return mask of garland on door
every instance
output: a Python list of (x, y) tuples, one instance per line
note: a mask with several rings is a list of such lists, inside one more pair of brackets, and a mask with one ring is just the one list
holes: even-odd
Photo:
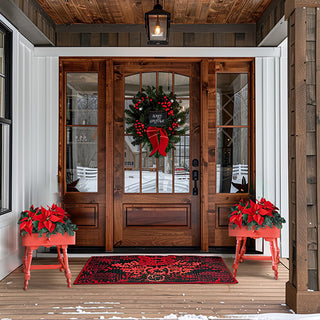
[(146, 88), (136, 94), (132, 100), (133, 104), (129, 104), (129, 109), (125, 110), (127, 126), (126, 133), (132, 135), (132, 145), (147, 145), (151, 152), (149, 156), (155, 155), (155, 157), (166, 156), (169, 151), (174, 148), (174, 144), (180, 142), (180, 136), (184, 135), (189, 128), (185, 125), (188, 114), (188, 110), (184, 110), (184, 107), (180, 105), (173, 93), (165, 94), (162, 87), (159, 85), (158, 92), (154, 86)]

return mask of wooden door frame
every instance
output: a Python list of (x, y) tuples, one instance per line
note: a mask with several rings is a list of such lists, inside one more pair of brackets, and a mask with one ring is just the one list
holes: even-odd
[[(254, 81), (254, 58), (163, 58), (141, 57), (137, 58), (127, 57), (113, 57), (107, 59), (107, 68), (106, 66), (107, 78), (106, 90), (107, 96), (106, 125), (106, 138), (107, 154), (110, 156), (106, 162), (106, 251), (113, 251), (113, 223), (114, 225), (113, 181), (114, 177), (113, 172), (113, 140), (114, 136), (113, 127), (113, 80), (114, 64), (126, 62), (140, 63), (142, 70), (145, 62), (164, 62), (173, 64), (176, 62), (196, 62), (200, 64), (200, 117), (201, 121), (200, 136), (200, 217), (200, 231), (201, 251), (207, 252), (209, 249), (209, 235), (208, 212), (209, 193), (208, 186), (208, 170), (209, 158), (215, 156), (215, 151), (210, 148), (208, 141), (209, 130), (208, 107), (216, 97), (214, 81), (209, 75), (211, 71), (210, 66), (211, 62), (215, 60), (224, 61), (233, 61), (251, 62), (251, 69), (250, 71), (251, 77), (250, 81), (252, 98), (250, 107), (252, 111), (250, 122), (251, 120), (252, 136), (250, 162), (251, 166), (254, 165), (255, 139), (255, 111), (254, 94), (255, 90)], [(255, 191), (255, 171), (252, 167), (253, 176), (251, 178)]]
[[(66, 182), (66, 101), (66, 76), (68, 72), (82, 73), (91, 72), (97, 73), (98, 77), (98, 92), (102, 93), (98, 98), (98, 120), (97, 124), (98, 132), (98, 142), (97, 151), (98, 155), (104, 153), (105, 137), (105, 133), (102, 129), (105, 117), (105, 111), (103, 107), (106, 103), (106, 94), (103, 90), (104, 84), (106, 82), (104, 68), (105, 70), (106, 58), (87, 57), (89, 58), (79, 57), (60, 57), (59, 64), (59, 141), (58, 172), (59, 192), (60, 202), (62, 202), (67, 211), (71, 214), (72, 209), (78, 211), (77, 206), (86, 207), (92, 210), (96, 225), (92, 228), (98, 228), (102, 234), (101, 228), (105, 229), (105, 214), (101, 212), (105, 212), (105, 193), (104, 184), (100, 185), (105, 178), (101, 173), (105, 170), (105, 163), (102, 157), (97, 157), (99, 171), (101, 170), (98, 176), (98, 186), (100, 184), (98, 191), (94, 193), (96, 198), (93, 201), (93, 194), (85, 192), (71, 192), (67, 191)], [(81, 240), (81, 245), (89, 245), (95, 239), (99, 238), (99, 246), (104, 244), (104, 235), (100, 234), (98, 238), (96, 232), (93, 236), (91, 232), (89, 241), (88, 239)], [(86, 234), (83, 230), (79, 230), (78, 235), (82, 232)]]
[(113, 251), (113, 237), (114, 239), (113, 228), (114, 221), (113, 216), (114, 207), (113, 198), (113, 182), (114, 178), (113, 174), (113, 170), (114, 165), (113, 160), (114, 155), (113, 154), (114, 147), (113, 142), (114, 137), (113, 128), (113, 107), (114, 109), (113, 102), (113, 60), (109, 58), (106, 61), (106, 81), (106, 117), (105, 121), (106, 125), (106, 155), (109, 154), (108, 161), (106, 156), (106, 222), (105, 231), (106, 229), (105, 240), (105, 250), (109, 252)]
[[(168, 58), (142, 57), (137, 58), (133, 57), (60, 57), (60, 70), (62, 69), (62, 62), (76, 65), (80, 61), (88, 61), (88, 63), (101, 63), (105, 65), (105, 103), (106, 107), (105, 114), (106, 155), (105, 165), (105, 202), (105, 251), (113, 251), (114, 233), (114, 142), (114, 74), (114, 67), (116, 63), (139, 64), (143, 72), (148, 63), (167, 63), (166, 71), (170, 65), (174, 67), (175, 63), (181, 62), (192, 63), (198, 63), (200, 67), (200, 81), (199, 85), (200, 103), (200, 189), (200, 243), (202, 251), (208, 251), (210, 242), (209, 225), (209, 216), (210, 202), (209, 185), (210, 163), (215, 156), (215, 151), (209, 143), (209, 135), (214, 125), (208, 115), (208, 110), (212, 105), (216, 98), (215, 85), (215, 79), (211, 76), (214, 72), (212, 69), (215, 61), (226, 62), (251, 62), (250, 76), (251, 94), (252, 98), (250, 102), (252, 111), (250, 117), (252, 134), (250, 138), (255, 139), (254, 129), (254, 119), (255, 115), (254, 100), (254, 58), (188, 58), (178, 58), (174, 57)], [(60, 190), (63, 191), (65, 187), (61, 185), (63, 178), (61, 169), (64, 167), (64, 156), (61, 150), (64, 137), (61, 127), (64, 117), (60, 109), (59, 118), (60, 129), (59, 134), (59, 178)], [(254, 168), (255, 144), (254, 140), (252, 140), (251, 145), (250, 163), (252, 168), (251, 180), (255, 191), (255, 172)], [(63, 94), (60, 93), (60, 106), (64, 105)], [(60, 81), (60, 92), (64, 92), (63, 83)], [(62, 79), (62, 75), (60, 71), (60, 79)]]
[[(200, 81), (200, 66), (201, 58), (163, 58), (159, 59), (155, 58), (127, 58), (112, 58), (112, 63), (114, 67), (113, 72), (114, 78), (112, 83), (115, 83), (117, 76), (122, 77), (122, 72), (119, 71), (124, 69), (126, 73), (131, 73), (131, 70), (133, 73), (140, 72), (148, 72), (152, 70), (156, 67), (158, 72), (167, 71), (172, 69), (178, 73), (184, 74), (185, 70), (185, 63), (193, 64), (198, 64), (199, 72), (198, 70), (197, 74)], [(200, 209), (201, 202), (201, 190), (200, 188), (199, 201), (199, 208), (198, 210), (199, 218), (200, 220), (201, 208)], [(199, 103), (201, 103), (200, 92), (200, 82), (197, 88), (199, 95)], [(200, 227), (200, 222), (198, 219), (199, 223), (199, 245), (200, 243), (201, 232)], [(114, 121), (118, 118), (114, 110), (113, 111)], [(115, 209), (116, 203), (113, 198), (113, 206), (114, 204), (113, 212), (115, 212), (116, 208)], [(118, 242), (116, 241), (120, 239), (113, 239), (113, 243)], [(116, 178), (116, 174), (113, 175), (113, 180), (117, 179)], [(198, 157), (201, 159), (200, 148)], [(108, 189), (113, 191), (110, 184)], [(113, 92), (115, 101), (117, 97)], [(106, 220), (111, 220), (111, 216), (109, 219), (108, 216)], [(113, 217), (114, 224), (117, 223)], [(200, 111), (196, 114), (200, 116)], [(106, 226), (106, 229), (110, 228), (110, 226)], [(199, 130), (199, 134), (201, 137), (201, 133)], [(113, 136), (117, 133), (113, 132)], [(107, 214), (111, 214), (110, 210)], [(111, 154), (110, 151), (106, 153)], [(113, 233), (115, 237), (115, 234), (113, 229)], [(110, 241), (110, 248), (112, 247)], [(198, 103), (199, 108), (200, 110), (200, 106)]]
[(201, 193), (200, 204), (200, 229), (201, 247), (201, 251), (207, 252), (209, 249), (209, 239), (208, 216), (208, 181), (208, 171), (209, 155), (211, 151), (209, 150), (208, 137), (208, 115), (209, 97), (211, 98), (215, 93), (211, 90), (209, 90), (209, 59), (202, 59), (200, 66), (200, 114), (201, 124), (200, 133), (201, 131), (200, 140), (201, 145), (200, 150), (200, 188)]
[[(209, 135), (213, 134), (216, 130), (216, 117), (212, 115), (212, 110), (216, 110), (216, 65), (220, 64), (223, 69), (228, 68), (222, 73), (244, 72), (248, 72), (248, 82), (250, 86), (249, 114), (249, 123), (250, 125), (248, 134), (249, 152), (249, 172), (250, 182), (249, 180), (250, 189), (247, 194), (230, 194), (230, 197), (226, 193), (225, 196), (235, 200), (231, 205), (241, 198), (251, 196), (255, 197), (255, 102), (254, 98), (255, 87), (254, 58), (203, 58), (201, 64), (201, 123), (201, 189), (202, 193), (201, 200), (201, 251), (209, 251), (210, 239), (214, 238), (216, 227), (209, 231), (209, 228), (212, 224), (212, 215), (215, 216), (215, 225), (216, 225), (219, 203), (213, 200), (209, 189), (210, 185), (214, 190), (215, 186), (211, 184), (213, 179), (209, 179), (209, 175), (216, 174), (211, 164), (216, 162), (215, 158), (216, 154), (215, 146), (210, 141)], [(223, 232), (228, 232), (225, 227)]]

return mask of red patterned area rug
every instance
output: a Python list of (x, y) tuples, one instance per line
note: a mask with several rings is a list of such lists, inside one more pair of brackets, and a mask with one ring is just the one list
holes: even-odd
[(224, 284), (233, 284), (238, 282), (232, 275), (221, 257), (195, 256), (177, 256), (172, 255), (168, 256), (95, 256), (90, 258), (73, 284), (108, 284), (147, 283), (201, 283)]

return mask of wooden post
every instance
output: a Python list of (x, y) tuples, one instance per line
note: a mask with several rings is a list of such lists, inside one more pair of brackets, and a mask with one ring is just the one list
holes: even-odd
[(289, 128), (289, 196), (290, 264), (289, 280), (286, 286), (286, 302), (296, 313), (309, 313), (320, 312), (320, 294), (319, 290), (320, 276), (319, 228), (320, 224), (320, 136), (320, 124), (319, 120), (320, 106), (320, 7), (319, 1), (307, 0), (286, 0), (285, 11), (288, 22), (289, 43), (288, 47), (289, 91), (289, 106), (288, 110)]

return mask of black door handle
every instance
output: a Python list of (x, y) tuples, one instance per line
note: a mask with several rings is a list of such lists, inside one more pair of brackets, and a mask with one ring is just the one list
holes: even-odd
[(193, 193), (193, 195), (198, 195), (198, 191), (197, 182), (199, 178), (198, 171), (199, 170), (193, 170), (192, 173), (192, 178), (194, 182)]
[(192, 173), (192, 179), (195, 181), (199, 180), (198, 179), (198, 170), (193, 170)]

